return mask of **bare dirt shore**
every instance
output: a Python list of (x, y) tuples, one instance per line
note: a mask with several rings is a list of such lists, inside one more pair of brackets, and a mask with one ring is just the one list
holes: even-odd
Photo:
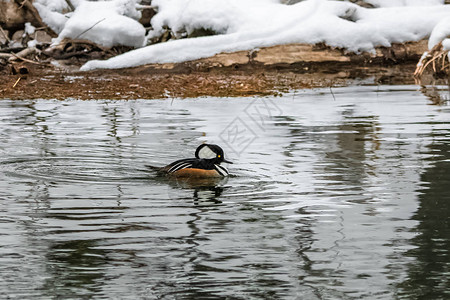
[[(290, 45), (270, 47), (253, 52), (241, 52), (217, 55), (211, 58), (179, 64), (149, 65), (133, 68), (113, 70), (101, 70), (86, 72), (77, 71), (79, 66), (59, 68), (47, 64), (39, 64), (23, 61), (14, 65), (15, 71), (10, 70), (14, 66), (0, 66), (0, 99), (65, 99), (69, 98), (80, 99), (145, 99), (198, 97), (207, 96), (227, 97), (261, 95), (275, 95), (295, 89), (344, 86), (351, 84), (414, 84), (413, 73), (425, 43), (421, 42), (410, 45), (387, 49), (377, 49), (376, 55), (348, 55), (339, 50), (306, 45)], [(24, 71), (20, 75), (22, 66)]]

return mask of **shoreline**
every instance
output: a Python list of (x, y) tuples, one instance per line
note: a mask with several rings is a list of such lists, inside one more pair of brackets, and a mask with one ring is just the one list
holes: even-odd
[[(206, 96), (219, 97), (234, 97), (275, 95), (292, 90), (299, 89), (346, 86), (353, 84), (414, 84), (415, 80), (413, 76), (417, 61), (425, 50), (427, 41), (423, 40), (418, 42), (395, 45), (389, 48), (377, 48), (376, 53), (365, 53), (359, 54), (349, 53), (322, 45), (308, 45), (300, 44), (282, 45), (249, 51), (219, 54), (212, 57), (184, 63), (148, 65), (124, 69), (106, 69), (83, 72), (78, 71), (83, 62), (66, 66), (56, 67), (24, 61), (15, 63), (0, 70), (0, 99), (64, 99), (71, 98), (84, 100), (97, 99), (149, 99), (202, 97)], [(24, 74), (12, 74), (12, 66), (16, 70), (24, 69)]]

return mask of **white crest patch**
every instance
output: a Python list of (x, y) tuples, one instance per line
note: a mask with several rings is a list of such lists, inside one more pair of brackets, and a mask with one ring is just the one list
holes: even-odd
[(201, 148), (198, 154), (198, 157), (202, 159), (211, 159), (216, 158), (216, 156), (217, 154), (211, 150), (208, 146), (205, 146)]

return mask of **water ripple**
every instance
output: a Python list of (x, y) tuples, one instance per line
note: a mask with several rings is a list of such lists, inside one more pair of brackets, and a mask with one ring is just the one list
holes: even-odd
[(145, 181), (149, 179), (149, 173), (142, 169), (137, 169), (132, 160), (118, 159), (114, 161), (92, 157), (36, 157), (34, 158), (18, 158), (0, 162), (0, 167), (6, 175), (19, 178), (43, 180), (55, 183), (78, 183), (123, 184), (134, 184), (140, 181)]
[[(333, 90), (334, 98), (325, 90), (305, 90), (279, 97), (232, 99), (207, 98), (166, 101), (1, 101), (0, 106), (0, 276), (0, 287), (10, 299), (94, 298), (141, 299), (212, 299), (219, 298), (242, 299), (385, 299), (394, 297), (448, 299), (447, 267), (450, 263), (448, 229), (448, 192), (450, 151), (449, 110), (445, 105), (436, 106), (414, 86), (357, 86)], [(229, 166), (232, 176), (224, 180), (207, 181), (171, 180), (159, 177), (145, 165), (162, 166), (177, 159), (193, 157), (195, 148), (203, 142), (220, 144), (225, 149), (226, 157), (236, 163)], [(243, 135), (230, 140), (237, 117), (248, 130), (235, 131)], [(252, 113), (264, 111), (264, 106), (279, 114), (256, 117)]]

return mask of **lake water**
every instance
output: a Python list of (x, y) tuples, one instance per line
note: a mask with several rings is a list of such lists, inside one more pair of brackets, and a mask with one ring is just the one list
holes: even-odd
[[(123, 101), (89, 101), (67, 100), (0, 101), (0, 298), (17, 299), (373, 299), (450, 299), (450, 108), (448, 101), (424, 95), (419, 86), (355, 86), (343, 88), (297, 91), (279, 97), (178, 99)], [(192, 157), (197, 146), (204, 142), (219, 144), (224, 148), (226, 158), (235, 162), (228, 167), (233, 176), (217, 182), (180, 182), (157, 177), (146, 165), (161, 166), (177, 159)]]

